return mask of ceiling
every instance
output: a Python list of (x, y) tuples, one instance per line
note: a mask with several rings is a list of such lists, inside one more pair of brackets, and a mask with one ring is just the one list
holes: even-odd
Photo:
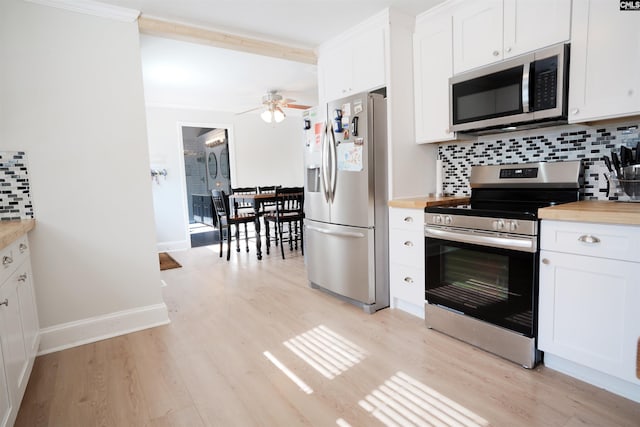
[[(270, 89), (277, 89), (286, 97), (295, 99), (297, 104), (317, 105), (317, 66), (157, 37), (141, 35), (141, 48), (146, 101), (151, 104), (201, 108), (238, 113), (260, 105), (262, 96)], [(156, 18), (298, 47), (313, 48), (387, 7), (392, 7), (410, 15), (415, 15), (432, 7), (443, 0), (172, 0), (99, 0), (103, 3), (139, 10), (143, 16)]]

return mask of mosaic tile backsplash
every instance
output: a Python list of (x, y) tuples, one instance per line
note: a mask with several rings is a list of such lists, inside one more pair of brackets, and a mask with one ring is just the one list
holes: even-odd
[(470, 195), (469, 180), (471, 165), (514, 164), (532, 162), (550, 162), (582, 160), (584, 167), (584, 191), (582, 198), (586, 200), (624, 200), (627, 196), (620, 194), (607, 195), (608, 183), (602, 173), (608, 172), (603, 160), (604, 155), (611, 157), (612, 149), (619, 154), (621, 144), (634, 149), (640, 139), (639, 121), (612, 125), (598, 126), (571, 125), (559, 127), (537, 129), (523, 132), (484, 136), (469, 141), (442, 143), (438, 146), (438, 154), (443, 163), (443, 189), (445, 194), (462, 195)]
[(30, 219), (34, 217), (33, 208), (31, 201), (26, 156), (25, 152), (0, 152), (0, 220)]

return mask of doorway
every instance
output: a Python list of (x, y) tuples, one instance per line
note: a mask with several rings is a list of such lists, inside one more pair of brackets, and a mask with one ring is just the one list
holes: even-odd
[(211, 198), (211, 189), (222, 189), (228, 194), (231, 188), (228, 134), (227, 129), (183, 126), (182, 131), (184, 154), (185, 175), (191, 248), (219, 243), (220, 235)]

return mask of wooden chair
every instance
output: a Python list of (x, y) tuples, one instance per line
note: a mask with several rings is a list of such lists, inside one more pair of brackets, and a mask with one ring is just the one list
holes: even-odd
[[(220, 229), (220, 257), (222, 257), (223, 245), (223, 239), (227, 239), (227, 261), (230, 257), (232, 233), (232, 226), (236, 227), (235, 233), (236, 241), (236, 251), (240, 253), (239, 234), (239, 230), (240, 224), (245, 224), (255, 221), (255, 215), (247, 213), (230, 213), (228, 196), (221, 190), (211, 190), (214, 207), (217, 216)], [(246, 251), (249, 252), (248, 239), (246, 232), (245, 237)]]
[[(236, 216), (248, 214), (254, 214), (254, 206), (250, 203), (240, 202), (234, 199), (233, 204), (233, 209), (232, 213)], [(257, 187), (236, 187), (231, 189), (231, 194), (257, 194)], [(244, 226), (245, 239), (248, 234), (247, 224), (245, 221)], [(237, 239), (240, 236), (236, 236)]]
[[(269, 223), (264, 219), (264, 215), (268, 213), (272, 214), (275, 213), (275, 202), (262, 202), (260, 213), (263, 218), (263, 227), (265, 230), (265, 236), (270, 236), (269, 227)], [(282, 188), (279, 184), (278, 186), (258, 186), (258, 194), (275, 194), (276, 188)], [(277, 248), (278, 245), (278, 237), (277, 230), (274, 222), (274, 231), (273, 240)], [(269, 255), (270, 242), (268, 241), (266, 251)]]
[[(304, 187), (289, 187), (287, 188), (276, 188), (275, 192), (276, 198), (276, 211), (273, 213), (266, 213), (263, 217), (266, 223), (275, 223), (276, 228), (280, 242), (282, 258), (285, 259), (284, 250), (284, 237), (285, 231), (290, 250), (298, 249), (298, 239), (304, 256), (304, 240), (303, 231), (304, 209)], [(270, 238), (269, 233), (270, 228), (267, 226), (266, 230), (267, 236), (267, 253), (269, 253)]]

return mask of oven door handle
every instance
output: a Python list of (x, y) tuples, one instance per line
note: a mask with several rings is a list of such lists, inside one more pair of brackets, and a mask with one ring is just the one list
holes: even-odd
[(462, 233), (454, 231), (432, 228), (425, 228), (425, 236), (448, 240), (459, 242), (499, 248), (509, 249), (518, 251), (534, 253), (537, 251), (537, 242), (535, 238), (532, 239), (502, 236), (489, 235), (485, 235), (477, 233)]

